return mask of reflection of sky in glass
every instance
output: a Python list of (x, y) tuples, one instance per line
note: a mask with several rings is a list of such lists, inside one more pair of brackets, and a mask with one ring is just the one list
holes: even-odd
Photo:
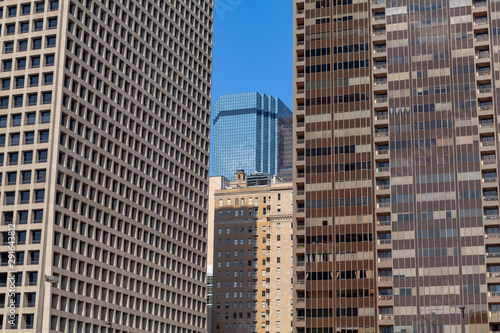
[(277, 174), (278, 144), (278, 117), (291, 117), (291, 111), (277, 98), (253, 92), (247, 93), (220, 96), (215, 105), (212, 114), (211, 165), (210, 176), (223, 176), (233, 181), (235, 171), (241, 169), (248, 173), (256, 171), (268, 173), (272, 175)]

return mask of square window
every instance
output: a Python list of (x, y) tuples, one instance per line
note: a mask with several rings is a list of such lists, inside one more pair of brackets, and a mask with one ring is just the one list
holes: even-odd
[(17, 165), (18, 163), (19, 155), (20, 154), (16, 152), (14, 153), (9, 153), (9, 165)]
[(45, 66), (53, 66), (55, 61), (55, 55), (46, 55), (45, 58)]
[(4, 109), (7, 108), (8, 108), (9, 102), (9, 98), (7, 97), (1, 97), (0, 100), (0, 108)]
[(18, 88), (23, 88), (25, 84), (25, 80), (24, 76), (20, 77), (16, 77), (15, 80), (15, 86), (16, 90)]
[(7, 123), (8, 117), (6, 116), (0, 116), (0, 128), (4, 128), (7, 127)]
[(21, 22), (20, 25), (20, 33), (28, 33), (29, 31), (29, 22)]
[(30, 66), (32, 68), (36, 68), (40, 67), (40, 56), (33, 56), (35, 57), (31, 57), (31, 61)]
[(40, 203), (44, 202), (45, 192), (45, 190), (41, 189), (43, 190), (35, 190), (35, 203)]
[(37, 170), (36, 173), (36, 182), (39, 183), (44, 183), (46, 180), (46, 171), (45, 169), (43, 170)]
[(32, 230), (31, 233), (32, 238), (31, 240), (32, 244), (39, 244), (41, 241), (41, 230)]
[(17, 96), (14, 96), (13, 107), (22, 107), (23, 105), (23, 96), (21, 95)]
[(50, 111), (43, 111), (42, 113), (41, 111), (40, 118), (40, 123), (49, 123), (50, 121)]
[(21, 204), (29, 204), (30, 195), (30, 191), (20, 191), (20, 195), (19, 202)]
[(5, 27), (5, 34), (8, 35), (14, 35), (15, 33), (15, 24), (7, 24)]
[(7, 72), (12, 70), (12, 60), (4, 60), (3, 63), (3, 71)]
[(26, 124), (28, 125), (32, 125), (36, 123), (36, 114), (34, 113), (28, 113), (26, 116)]
[(20, 52), (27, 51), (28, 49), (28, 41), (26, 40), (22, 40), (18, 41), (18, 51)]
[(56, 29), (57, 27), (57, 18), (52, 18), (48, 19), (48, 27), (46, 28), (51, 29)]
[(31, 151), (25, 151), (27, 152), (23, 152), (23, 164), (32, 164), (33, 162), (33, 152)]
[(31, 183), (32, 173), (31, 171), (23, 171), (21, 172), (22, 180), (22, 184), (27, 184)]
[(14, 133), (10, 134), (10, 146), (16, 146), (20, 144), (20, 133)]
[(39, 85), (39, 76), (37, 75), (31, 75), (29, 78), (29, 83), (30, 87), (34, 87)]
[(31, 145), (35, 143), (35, 132), (25, 132), (24, 135), (24, 144), (27, 145)]
[(44, 77), (44, 85), (49, 85), (53, 84), (53, 73), (45, 73), (43, 79)]
[(35, 22), (34, 20), (34, 25), (33, 30), (35, 31), (39, 31), (43, 30), (43, 20), (36, 20)]
[(42, 93), (42, 104), (50, 104), (52, 101), (52, 92), (46, 92)]
[[(34, 327), (34, 314), (24, 314), (23, 316), (23, 320), (25, 324), (25, 328), (28, 329), (33, 329)], [(28, 300), (28, 307), (29, 305), (30, 304)], [(34, 306), (33, 304), (32, 306)]]
[(13, 212), (4, 212), (3, 215), (3, 223), (6, 224), (13, 223)]
[(49, 131), (47, 130), (43, 130), (45, 131), (39, 131), (39, 143), (45, 143), (49, 141)]
[(13, 7), (8, 7), (8, 12), (7, 10), (8, 16), (9, 17), (15, 17), (17, 14), (17, 6), (11, 6)]
[(54, 11), (58, 10), (58, 4), (59, 4), (58, 0), (53, 0), (49, 2), (49, 11)]
[(5, 195), (5, 205), (14, 205), (15, 203), (15, 192), (6, 192)]
[(37, 210), (33, 211), (33, 223), (41, 223), (43, 219), (43, 210)]
[(44, 12), (45, 8), (45, 3), (43, 2), (39, 2), (35, 4), (35, 13), (40, 13)]
[(32, 49), (34, 50), (41, 49), (42, 47), (42, 39), (40, 38), (36, 38), (32, 39)]
[(18, 70), (25, 69), (26, 67), (26, 58), (20, 58), (18, 59), (17, 60), (17, 68)]
[(54, 36), (48, 36), (46, 39), (46, 47), (48, 48), (55, 47), (56, 45), (56, 37)]
[(7, 173), (7, 185), (16, 185), (17, 181), (17, 172), (9, 172), (11, 173)]
[(25, 4), (23, 5), (22, 6), (22, 15), (29, 15), (30, 13), (31, 8), (31, 4)]
[(37, 93), (32, 93), (34, 94), (29, 94), (28, 97), (28, 106), (32, 106), (37, 104), (37, 95), (38, 97)]
[(14, 50), (14, 42), (5, 42), (4, 45), (4, 53), (12, 53)]
[(9, 78), (5, 78), (7, 79), (2, 79), (2, 90), (9, 90), (10, 88), (11, 79)]
[(40, 163), (47, 162), (48, 152), (47, 150), (39, 150), (37, 153), (37, 162)]
[(28, 222), (28, 211), (19, 211), (18, 214), (18, 223), (21, 224), (27, 224)]
[[(39, 251), (29, 251), (30, 259), (30, 264), (34, 265), (39, 263)], [(29, 285), (36, 285), (37, 281), (38, 272), (28, 272), (28, 275)]]
[(16, 114), (12, 115), (12, 126), (21, 126), (22, 115), (20, 114)]

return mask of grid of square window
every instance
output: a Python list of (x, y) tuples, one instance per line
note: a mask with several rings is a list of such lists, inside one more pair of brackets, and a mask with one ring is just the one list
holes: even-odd
[[(0, 2), (0, 35), (2, 39), (0, 54), (0, 237), (0, 308), (4, 308), (13, 302), (17, 309), (14, 322), (10, 323), (4, 315), (0, 315), (0, 329), (34, 329), (38, 290), (41, 281), (39, 275), (40, 270), (41, 246), (44, 235), (44, 221), (46, 209), (48, 146), (51, 133), (50, 128), (53, 112), (51, 106), (53, 93), (56, 38), (55, 30), (58, 26), (58, 1), (51, 0), (24, 3)], [(8, 252), (9, 238), (9, 225), (16, 225), (16, 246), (14, 256), (16, 271), (14, 278), (17, 292), (10, 297), (6, 291), (8, 286), (8, 277), (7, 270), (12, 259)]]
[[(2, 226), (15, 222), (28, 249), (17, 260), (26, 267), (21, 278), (29, 283), (39, 283), (40, 277), (30, 277), (30, 264), (39, 264), (36, 253), (46, 238), (50, 239), (51, 264), (56, 280), (51, 287), (51, 307), (47, 325), (53, 330), (61, 332), (80, 327), (86, 332), (108, 332), (109, 323), (122, 332), (166, 332), (177, 331), (204, 332), (206, 325), (205, 312), (206, 216), (211, 54), (212, 32), (212, 6), (209, 1), (149, 1), (73, 0), (60, 7), (57, 1), (32, 2), (3, 7), (0, 34), (3, 38), (0, 53), (0, 180), (2, 185), (1, 202), (4, 208)], [(2, 328), (32, 328), (34, 322), (38, 322), (37, 311), (21, 310), (17, 327), (10, 327), (5, 317), (0, 318)], [(37, 293), (25, 291), (20, 296), (21, 308), (44, 306)], [(60, 38), (62, 10), (69, 11), (64, 40)], [(54, 215), (49, 228), (43, 220)]]
[[(0, 203), (1, 210), (0, 231), (2, 241), (0, 249), (0, 307), (6, 307), (12, 300), (1, 290), (1, 286), (6, 286), (7, 274), (1, 268), (8, 268), (9, 254), (7, 248), (8, 240), (8, 228), (10, 224), (16, 225), (16, 242), (15, 261), (17, 272), (15, 278), (15, 284), (19, 287), (38, 285), (38, 270), (41, 238), (42, 232), (41, 226), (43, 221), (45, 208), (48, 149), (50, 131), (51, 111), (47, 109), (41, 110), (37, 108), (27, 109), (16, 109), (10, 108), (0, 113)], [(16, 305), (20, 307), (17, 325), (7, 325), (11, 328), (19, 327), (28, 328), (34, 328), (34, 316), (33, 309), (28, 309), (35, 306), (36, 292), (24, 292), (19, 288), (14, 300)], [(7, 327), (6, 318), (1, 318), (0, 327)], [(5, 77), (2, 81), (4, 90), (12, 87), (7, 87)], [(29, 250), (25, 245), (29, 245)]]

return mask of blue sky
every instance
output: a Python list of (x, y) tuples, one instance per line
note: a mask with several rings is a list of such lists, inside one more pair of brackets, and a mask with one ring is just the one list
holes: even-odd
[(213, 59), (212, 96), (212, 106), (220, 95), (227, 94), (255, 91), (280, 98), (291, 110), (292, 106), (292, 55), (293, 50), (292, 41), (293, 36), (292, 23), (292, 1), (288, 0), (214, 0), (214, 36)]

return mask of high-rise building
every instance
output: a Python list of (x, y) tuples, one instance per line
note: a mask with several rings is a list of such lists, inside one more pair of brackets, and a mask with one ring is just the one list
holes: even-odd
[(248, 173), (255, 172), (261, 172), (279, 176), (286, 181), (292, 181), (292, 148), (293, 142), (292, 131), (293, 127), (292, 118), (292, 113), (280, 99), (255, 92), (238, 94), (222, 95), (216, 101), (212, 115), (211, 170), (211, 176), (222, 176), (233, 181), (236, 170), (243, 170)]
[(499, 71), (498, 4), (490, 0), (454, 1), (430, 1), (294, 0), (294, 90), (294, 207), (295, 256), (294, 261), (294, 328), (296, 333), (368, 333), (495, 332), (500, 330), (500, 290), (498, 173)]
[(212, 306), (212, 332), (292, 332), (292, 327), (292, 255), (293, 249), (292, 228), (292, 183), (279, 183), (279, 178), (260, 173), (245, 175), (241, 170), (236, 173), (236, 180), (215, 191), (213, 198), (214, 233), (208, 237), (213, 237), (213, 283)]
[[(209, 0), (141, 0), (64, 0), (20, 1), (0, 1), (1, 30), (0, 81), (0, 174), (1, 186), (0, 307), (16, 306), (0, 314), (0, 328), (32, 332), (204, 332), (206, 328), (206, 249), (213, 2)], [(15, 229), (15, 240), (9, 237)]]

